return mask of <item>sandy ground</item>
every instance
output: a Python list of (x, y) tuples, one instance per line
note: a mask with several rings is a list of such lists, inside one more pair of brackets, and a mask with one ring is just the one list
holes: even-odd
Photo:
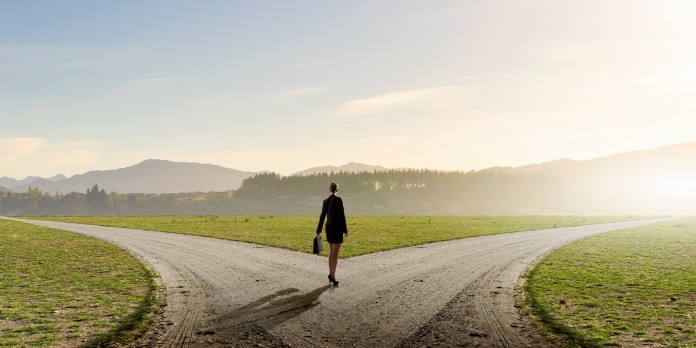
[[(653, 223), (661, 220), (636, 221), (533, 231), (449, 241), (365, 255), (339, 261), (337, 276), (340, 287), (328, 287), (328, 258), (309, 254), (217, 239), (146, 231), (42, 221), (25, 221), (39, 225), (90, 235), (116, 244), (140, 256), (159, 273), (166, 296), (166, 304), (150, 331), (132, 346), (181, 347), (213, 346), (252, 347), (435, 347), (552, 347), (515, 308), (515, 288), (523, 271), (546, 253), (564, 244), (596, 234)], [(307, 236), (309, 249), (313, 237), (311, 233)]]

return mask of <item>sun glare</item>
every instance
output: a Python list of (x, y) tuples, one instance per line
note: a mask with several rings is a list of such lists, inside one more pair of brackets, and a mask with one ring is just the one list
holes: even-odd
[(636, 184), (634, 189), (638, 196), (642, 196), (644, 200), (651, 201), (656, 205), (656, 209), (662, 212), (677, 213), (687, 213), (696, 211), (696, 180), (692, 175), (694, 169), (689, 170), (683, 169), (656, 169), (656, 170), (637, 175), (632, 182)]

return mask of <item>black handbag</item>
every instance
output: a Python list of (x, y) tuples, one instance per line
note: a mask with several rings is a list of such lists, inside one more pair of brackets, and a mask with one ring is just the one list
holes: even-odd
[(317, 233), (313, 241), (313, 254), (320, 254), (322, 251), (322, 238), (320, 233)]

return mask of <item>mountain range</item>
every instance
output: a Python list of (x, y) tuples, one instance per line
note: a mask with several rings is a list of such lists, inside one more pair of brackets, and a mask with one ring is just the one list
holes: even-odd
[(223, 191), (238, 188), (244, 179), (253, 176), (256, 172), (246, 172), (210, 164), (173, 162), (164, 160), (154, 160), (150, 159), (129, 167), (111, 170), (91, 171), (60, 180), (37, 178), (28, 183), (26, 178), (19, 186), (10, 187), (10, 191), (21, 192), (26, 192), (29, 186), (36, 187), (45, 192), (54, 193), (84, 192), (96, 184), (107, 192), (115, 191), (121, 193), (163, 193)]
[(661, 147), (656, 149), (635, 151), (593, 159), (581, 161), (565, 159), (513, 168), (509, 167), (499, 167), (491, 168), (484, 170), (508, 174), (542, 173), (549, 176), (563, 178), (567, 186), (572, 189), (586, 191), (590, 190), (597, 191), (622, 192), (627, 195), (637, 191), (659, 191), (669, 195), (680, 194), (696, 189), (696, 142), (689, 142)]
[[(636, 190), (650, 191), (659, 196), (655, 203), (678, 196), (682, 199), (690, 199), (690, 195), (696, 192), (696, 141), (660, 147), (656, 149), (635, 151), (582, 161), (565, 159), (517, 167), (494, 167), (480, 171), (507, 174), (539, 173), (562, 179), (568, 187), (579, 192), (605, 192), (615, 198), (618, 194), (630, 198)], [(129, 167), (111, 170), (92, 171), (67, 178), (61, 175), (50, 178), (29, 177), (20, 180), (4, 177), (0, 178), (0, 192), (5, 188), (15, 192), (26, 192), (29, 186), (36, 187), (47, 193), (84, 192), (96, 183), (107, 192), (132, 193), (159, 193), (200, 192), (235, 190), (239, 188), (243, 180), (261, 172), (246, 172), (210, 164), (174, 162), (150, 159)], [(345, 165), (316, 167), (295, 173), (295, 175), (308, 175), (341, 171), (366, 172), (389, 170), (385, 167), (351, 162)]]
[(486, 170), (507, 174), (541, 173), (550, 177), (560, 178), (567, 190), (567, 196), (576, 201), (575, 211), (587, 211), (587, 207), (592, 207), (595, 214), (607, 211), (616, 211), (619, 206), (625, 211), (642, 212), (650, 212), (665, 211), (694, 213), (696, 209), (696, 142), (688, 142), (661, 147), (656, 149), (635, 151), (582, 161), (577, 161), (566, 159), (514, 168), (497, 167)]
[[(30, 186), (49, 193), (84, 192), (96, 183), (107, 192), (115, 191), (121, 193), (156, 193), (203, 192), (234, 190), (238, 189), (244, 179), (263, 172), (253, 172), (241, 171), (211, 164), (176, 162), (164, 160), (150, 159), (129, 167), (111, 170), (93, 171), (73, 176), (69, 178), (63, 175), (59, 175), (49, 178), (43, 178), (32, 176), (19, 180), (12, 178), (4, 177), (0, 178), (0, 192), (26, 192)], [(352, 162), (341, 166), (328, 166), (311, 168), (294, 174), (295, 175), (310, 175), (316, 173), (326, 173), (344, 171), (363, 171), (386, 170), (387, 168)]]
[(659, 172), (667, 168), (681, 170), (690, 170), (696, 168), (696, 141), (665, 146), (655, 149), (634, 151), (587, 160), (578, 161), (569, 159), (563, 159), (518, 167), (495, 167), (482, 170), (510, 174), (533, 173), (544, 173), (555, 176), (571, 178), (584, 178), (599, 175), (604, 177), (609, 173), (615, 173), (622, 177), (633, 176), (639, 173), (648, 173)]
[(0, 178), (0, 192), (4, 188), (15, 187), (30, 184), (35, 181), (41, 179), (50, 181), (55, 182), (67, 179), (65, 175), (60, 174), (50, 178), (43, 178), (34, 176), (30, 176), (26, 178), (20, 180), (11, 178), (5, 176)]

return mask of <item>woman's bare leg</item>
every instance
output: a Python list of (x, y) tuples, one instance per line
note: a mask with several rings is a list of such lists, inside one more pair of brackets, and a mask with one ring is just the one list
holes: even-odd
[(339, 252), (341, 245), (340, 243), (330, 243), (329, 268), (331, 277), (335, 279), (335, 272), (337, 267), (338, 257)]

